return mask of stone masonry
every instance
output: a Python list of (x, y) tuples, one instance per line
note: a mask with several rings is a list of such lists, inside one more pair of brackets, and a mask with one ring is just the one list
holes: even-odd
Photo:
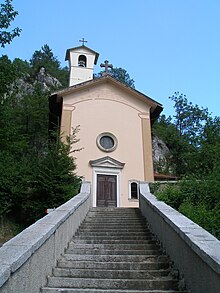
[(162, 252), (154, 236), (150, 231), (146, 223), (146, 220), (142, 217), (139, 209), (131, 208), (91, 208), (85, 220), (81, 225), (77, 233), (70, 242), (68, 247), (63, 255), (58, 261), (56, 267), (54, 267), (52, 275), (48, 277), (47, 287), (42, 288), (41, 293), (56, 293), (60, 292), (67, 293), (73, 292), (108, 293), (121, 293), (125, 292), (134, 293), (187, 293), (181, 286), (181, 282), (178, 280), (176, 272), (172, 270), (170, 260), (168, 256)]

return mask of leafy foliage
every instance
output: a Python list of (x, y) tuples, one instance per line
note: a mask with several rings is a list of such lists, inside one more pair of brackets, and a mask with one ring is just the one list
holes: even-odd
[(18, 74), (15, 67), (14, 68), (13, 64), (6, 55), (2, 55), (4, 56), (0, 57), (0, 92), (1, 102), (3, 98), (3, 96), (8, 90), (11, 83), (13, 83), (18, 76)]
[(220, 196), (219, 192), (220, 188), (220, 117), (212, 117), (208, 112), (207, 108), (200, 108), (187, 100), (185, 95), (176, 92), (171, 98), (174, 103), (175, 114), (173, 118), (170, 117), (166, 118), (163, 114), (160, 118), (153, 126), (153, 135), (159, 136), (166, 144), (170, 150), (170, 163), (175, 173), (183, 179), (175, 184), (168, 184), (162, 187), (159, 184), (153, 185), (153, 191), (158, 198), (178, 210), (201, 226), (220, 239)]
[[(191, 175), (196, 176), (199, 178), (209, 170), (211, 173), (213, 166), (213, 156), (209, 156), (208, 160), (206, 160), (207, 154), (212, 152), (216, 149), (219, 149), (217, 141), (219, 140), (219, 135), (215, 135), (219, 131), (218, 118), (213, 119), (206, 108), (201, 108), (197, 105), (194, 106), (191, 102), (188, 101), (185, 95), (176, 92), (171, 98), (174, 103), (175, 114), (172, 120), (171, 116), (167, 118), (163, 114), (158, 122), (154, 123), (152, 133), (163, 140), (170, 150), (170, 158), (169, 162), (176, 175), (181, 177), (182, 176)], [(208, 142), (214, 139), (215, 136), (215, 146)]]
[[(74, 172), (76, 167), (74, 159), (68, 155), (73, 147), (72, 143), (76, 140), (74, 131), (72, 138), (68, 138), (65, 145), (60, 139), (58, 132), (54, 133), (56, 140), (48, 141), (48, 120), (49, 112), (48, 97), (50, 93), (42, 84), (31, 78), (33, 68), (28, 62), (16, 59), (12, 63), (7, 56), (0, 57), (0, 72), (1, 76), (0, 83), (0, 124), (1, 122), (0, 134), (0, 218), (5, 217), (7, 215), (12, 215), (17, 218), (17, 221), (27, 225), (44, 215), (45, 208), (56, 207), (78, 193), (80, 178), (78, 178)], [(30, 77), (30, 91), (17, 86), (17, 80), (22, 77), (26, 78)]]
[(188, 101), (185, 95), (178, 93), (180, 92), (175, 92), (173, 96), (170, 98), (174, 103), (175, 112), (174, 119), (174, 124), (178, 131), (180, 136), (183, 136), (186, 141), (190, 144), (194, 146), (199, 146), (201, 137), (204, 129), (204, 126), (209, 116), (208, 109), (206, 108), (202, 108), (200, 109), (198, 105), (193, 106), (192, 102), (188, 102)]
[(10, 44), (11, 42), (15, 37), (20, 35), (21, 31), (22, 30), (17, 27), (15, 28), (10, 31), (9, 28), (11, 24), (11, 22), (13, 22), (15, 18), (18, 14), (18, 12), (14, 10), (13, 6), (12, 5), (12, 0), (5, 0), (5, 3), (1, 4), (0, 5), (0, 43), (1, 47), (5, 47), (6, 44)]
[(134, 81), (130, 76), (126, 70), (122, 68), (119, 68), (115, 67), (117, 68), (112, 68), (111, 71), (112, 76), (130, 87), (135, 88)]
[[(130, 87), (135, 88), (135, 84), (134, 80), (133, 80), (125, 69), (121, 68), (119, 68), (115, 67), (110, 70), (110, 75), (118, 80), (123, 83)], [(100, 77), (105, 72), (103, 71), (102, 71), (96, 75), (96, 77)]]
[(22, 213), (22, 217), (26, 222), (31, 223), (40, 217), (42, 217), (46, 208), (52, 208), (60, 205), (78, 193), (79, 189), (80, 178), (75, 175), (74, 171), (76, 167), (74, 159), (69, 154), (70, 145), (64, 144), (59, 138), (59, 143), (54, 142), (46, 147), (44, 155), (38, 157), (38, 161), (32, 162), (33, 169), (32, 167), (31, 178), (29, 185), (28, 191), (25, 196), (25, 200), (21, 200), (18, 204)]
[(36, 50), (33, 55), (30, 61), (30, 64), (32, 68), (34, 74), (38, 73), (41, 68), (45, 68), (46, 72), (52, 76), (58, 79), (62, 85), (64, 87), (68, 86), (68, 82), (69, 72), (67, 67), (61, 68), (60, 63), (56, 57), (54, 55), (51, 48), (50, 49), (49, 45), (45, 44), (46, 45), (42, 46), (40, 50)]
[(166, 184), (164, 188), (160, 189), (157, 186), (154, 191), (158, 199), (163, 201), (182, 213), (195, 222), (211, 233), (216, 237), (220, 239), (220, 194), (219, 196), (220, 182), (219, 178), (220, 173), (207, 176), (204, 180), (189, 179), (185, 179), (175, 184)]

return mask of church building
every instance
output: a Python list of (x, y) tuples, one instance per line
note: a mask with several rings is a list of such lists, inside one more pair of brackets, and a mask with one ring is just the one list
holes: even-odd
[(72, 156), (76, 157), (77, 171), (77, 175), (82, 176), (85, 181), (90, 181), (92, 185), (92, 206), (134, 207), (138, 207), (139, 185), (139, 181), (146, 181), (150, 182), (154, 181), (152, 150), (151, 125), (158, 117), (162, 109), (162, 105), (144, 94), (112, 77), (110, 73), (108, 61), (101, 65), (106, 67), (104, 73), (101, 77), (94, 78), (94, 66), (98, 61), (99, 54), (83, 44), (82, 46), (75, 47), (67, 50), (65, 59), (69, 61), (70, 72), (69, 87), (54, 93), (50, 98), (50, 122), (58, 124), (60, 128), (60, 132), (64, 137), (71, 134), (74, 128), (79, 127), (79, 131), (76, 136), (79, 140), (73, 147), (74, 149), (83, 148), (78, 152), (74, 152)]

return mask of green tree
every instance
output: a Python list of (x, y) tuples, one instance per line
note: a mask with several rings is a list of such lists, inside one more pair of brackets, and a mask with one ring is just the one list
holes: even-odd
[(203, 176), (202, 180), (193, 179), (193, 178), (185, 180), (180, 181), (175, 184), (167, 184), (163, 189), (156, 192), (155, 194), (158, 198), (160, 200), (164, 201), (171, 206), (185, 215), (193, 221), (211, 233), (220, 240), (220, 228), (219, 224), (220, 218), (220, 194), (219, 196), (220, 183), (219, 178), (220, 172), (217, 173), (213, 173), (206, 176)]
[(111, 71), (112, 76), (130, 87), (135, 88), (134, 80), (132, 79), (126, 70), (122, 68), (119, 68), (115, 67), (117, 68), (112, 68)]
[(50, 49), (49, 45), (45, 44), (45, 45), (41, 47), (41, 50), (36, 50), (33, 55), (30, 61), (30, 64), (32, 68), (34, 75), (36, 75), (42, 67), (45, 68), (46, 72), (47, 73), (54, 77), (58, 79), (62, 85), (64, 87), (68, 86), (69, 73), (67, 67), (61, 68), (61, 65), (59, 60), (54, 55), (51, 48)]
[(204, 131), (202, 136), (201, 145), (198, 154), (198, 160), (199, 168), (198, 170), (201, 175), (215, 174), (216, 178), (220, 178), (220, 155), (219, 157), (220, 149), (220, 117), (209, 117), (206, 124), (205, 123)]
[(19, 58), (15, 58), (13, 61), (13, 64), (16, 70), (16, 72), (18, 72), (20, 77), (27, 78), (31, 73), (31, 67), (28, 61), (24, 61)]
[(15, 18), (18, 14), (18, 12), (14, 10), (13, 6), (12, 5), (12, 0), (5, 0), (5, 2), (1, 4), (0, 5), (0, 43), (1, 47), (5, 47), (6, 44), (10, 44), (11, 42), (15, 37), (20, 35), (21, 31), (22, 30), (17, 27), (11, 30), (9, 29), (11, 25), (11, 22), (13, 22)]
[(2, 55), (4, 56), (0, 57), (0, 97), (2, 101), (4, 94), (8, 92), (10, 85), (15, 81), (18, 76), (18, 71), (17, 73), (16, 69), (13, 64), (10, 60), (6, 55)]
[[(44, 146), (44, 152), (41, 156), (35, 157), (35, 161), (32, 160), (31, 177), (25, 196), (18, 198), (20, 202), (16, 202), (16, 207), (19, 207), (22, 220), (25, 224), (30, 224), (41, 217), (45, 214), (45, 209), (57, 207), (71, 198), (79, 192), (80, 178), (76, 176), (75, 172), (76, 166), (74, 158), (69, 156), (72, 145), (69, 139), (65, 145), (59, 138), (59, 141), (55, 140), (49, 145)], [(75, 131), (72, 136), (75, 137)]]
[[(130, 76), (126, 70), (122, 68), (119, 68), (115, 67), (117, 68), (112, 68), (110, 71), (110, 75), (118, 80), (123, 83), (129, 86), (130, 87), (135, 88), (135, 83), (134, 81)], [(102, 71), (96, 75), (96, 77), (100, 77), (105, 72), (103, 71)]]
[(173, 96), (170, 98), (174, 103), (175, 113), (172, 120), (171, 116), (167, 118), (162, 115), (160, 119), (153, 126), (153, 134), (161, 138), (166, 144), (170, 150), (171, 155), (170, 160), (173, 170), (175, 170), (176, 175), (181, 176), (190, 175), (201, 176), (202, 169), (205, 170), (204, 166), (202, 167), (204, 161), (201, 157), (202, 148), (201, 147), (204, 142), (205, 129), (207, 128), (207, 124), (210, 119), (210, 115), (207, 108), (201, 108), (197, 105), (194, 105), (188, 101), (185, 95), (175, 92)]
[(174, 116), (174, 124), (179, 132), (180, 136), (183, 136), (189, 143), (190, 144), (194, 146), (199, 146), (202, 135), (203, 134), (204, 126), (209, 116), (208, 109), (206, 108), (201, 108), (200, 109), (198, 105), (193, 105), (192, 102), (188, 102), (186, 95), (180, 94), (179, 92), (175, 92), (173, 96), (169, 98), (174, 102), (175, 115)]
[(41, 47), (41, 50), (36, 50), (33, 55), (30, 61), (30, 63), (34, 70), (35, 70), (38, 72), (41, 67), (44, 67), (47, 71), (48, 73), (52, 74), (59, 69), (60, 65), (60, 63), (56, 57), (54, 55), (51, 48), (50, 49), (49, 45), (45, 44), (45, 45)]
[[(44, 215), (45, 208), (50, 207), (56, 207), (68, 199), (74, 196), (78, 191), (79, 179), (74, 173), (75, 167), (75, 160), (69, 156), (69, 147), (73, 142), (68, 139), (68, 144), (64, 145), (61, 141), (56, 140), (51, 144), (48, 140), (48, 121), (49, 111), (48, 100), (49, 92), (45, 90), (41, 83), (35, 81), (31, 88), (31, 91), (26, 91), (22, 88), (10, 85), (16, 81), (17, 75), (17, 68), (18, 64), (25, 72), (28, 68), (27, 64), (17, 59), (14, 65), (10, 60), (6, 57), (0, 59), (0, 65), (4, 70), (3, 81), (0, 80), (1, 97), (0, 110), (0, 169), (5, 171), (0, 173), (0, 218), (9, 214), (17, 217), (17, 221), (28, 224)], [(56, 137), (59, 137), (59, 133), (55, 133)], [(23, 74), (19, 74), (18, 78)]]

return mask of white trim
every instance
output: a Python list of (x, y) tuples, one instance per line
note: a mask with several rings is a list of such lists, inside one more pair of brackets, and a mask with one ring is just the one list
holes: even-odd
[(93, 196), (92, 197), (92, 206), (95, 207), (97, 206), (97, 176), (98, 174), (107, 175), (116, 175), (117, 177), (117, 207), (120, 207), (121, 186), (121, 170), (119, 169), (111, 168), (93, 167), (93, 177), (92, 184), (93, 182), (92, 192)]
[(92, 167), (107, 168), (119, 169), (123, 169), (125, 164), (125, 163), (120, 162), (108, 156), (95, 160), (90, 160), (89, 162)]
[(134, 179), (130, 179), (132, 180), (129, 180), (129, 197), (128, 195), (129, 200), (136, 200), (136, 198), (132, 198), (131, 195), (131, 185), (132, 183), (136, 183), (137, 185), (137, 189), (138, 195), (137, 199), (139, 199), (140, 193), (140, 181)]

